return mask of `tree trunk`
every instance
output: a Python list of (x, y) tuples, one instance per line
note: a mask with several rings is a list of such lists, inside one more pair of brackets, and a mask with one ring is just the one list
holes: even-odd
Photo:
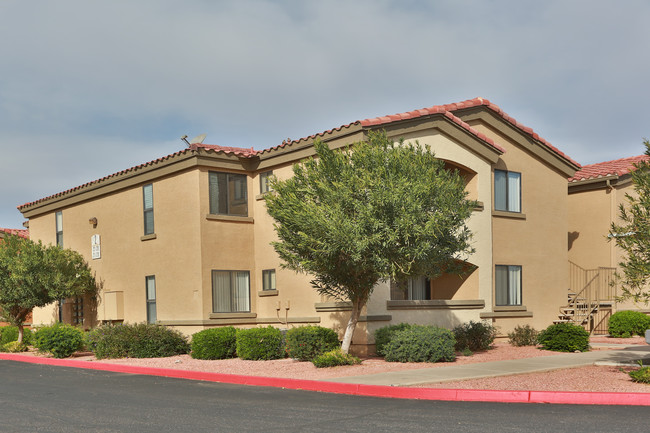
[(18, 330), (18, 337), (17, 341), (19, 344), (23, 342), (24, 330), (23, 324), (21, 323), (20, 322), (17, 326)]
[(351, 315), (348, 322), (344, 336), (341, 349), (343, 353), (349, 353), (350, 345), (351, 347), (352, 337), (355, 329), (360, 316), (361, 311), (365, 303), (363, 303), (358, 300), (352, 300), (352, 308)]

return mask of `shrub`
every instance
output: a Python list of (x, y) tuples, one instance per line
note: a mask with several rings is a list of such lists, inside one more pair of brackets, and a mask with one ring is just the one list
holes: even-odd
[(328, 352), (323, 353), (313, 358), (312, 363), (318, 368), (331, 367), (345, 365), (354, 365), (362, 363), (360, 359), (352, 355), (343, 353), (341, 349), (337, 348)]
[(164, 326), (146, 323), (137, 324), (106, 325), (93, 329), (86, 337), (87, 348), (94, 353), (97, 358), (119, 358), (123, 357), (146, 358), (166, 357), (188, 353), (190, 347), (185, 336), (178, 331)]
[(68, 357), (77, 351), (83, 348), (84, 340), (84, 335), (82, 330), (70, 325), (62, 323), (56, 323), (56, 324), (40, 328), (33, 334), (33, 345), (42, 352), (48, 352), (57, 358), (63, 358)]
[(326, 352), (332, 351), (340, 346), (337, 333), (331, 329), (318, 326), (304, 326), (291, 329), (286, 332), (286, 348), (288, 356), (299, 361), (311, 361), (316, 357)]
[(385, 344), (383, 349), (386, 361), (407, 362), (427, 362), (450, 361), (455, 360), (455, 354), (454, 347), (456, 342), (453, 333), (449, 330), (432, 326), (413, 325), (405, 329), (397, 331), (393, 334), (389, 342)]
[[(0, 327), (0, 347), (10, 342), (17, 341), (18, 337), (18, 328), (15, 326), (7, 326), (3, 327)], [(32, 335), (32, 331), (28, 328), (24, 328), (23, 337), (23, 343), (27, 344), (27, 345), (31, 344)]]
[(631, 378), (633, 382), (641, 383), (650, 384), (650, 366), (643, 367), (641, 362), (641, 368), (634, 370), (628, 372), (628, 374)]
[(0, 352), (17, 353), (24, 352), (28, 350), (28, 346), (24, 343), (19, 343), (16, 341), (12, 341), (10, 342), (3, 344), (5, 345), (0, 346)]
[(540, 333), (538, 337), (539, 343), (547, 350), (566, 352), (582, 351), (583, 352), (589, 350), (589, 333), (581, 327), (570, 323), (560, 323), (551, 325)]
[(496, 328), (492, 325), (485, 322), (479, 322), (472, 321), (458, 326), (453, 329), (453, 333), (456, 340), (456, 344), (455, 347), (456, 351), (464, 351), (466, 348), (473, 352), (487, 350), (493, 342), (496, 336)]
[(533, 328), (528, 325), (522, 326), (524, 327), (518, 326), (515, 327), (514, 331), (508, 334), (510, 344), (517, 347), (524, 346), (534, 346), (538, 344), (538, 340), (539, 332)]
[(380, 356), (385, 356), (384, 349), (385, 345), (390, 341), (394, 333), (411, 327), (413, 325), (406, 323), (401, 323), (399, 324), (386, 326), (378, 329), (374, 332), (376, 350), (376, 354)]
[(235, 357), (236, 353), (236, 331), (233, 326), (206, 329), (193, 334), (191, 344), (191, 357), (197, 359), (211, 360), (231, 358)]
[(643, 336), (646, 330), (650, 328), (650, 317), (639, 311), (619, 311), (611, 316), (609, 320), (608, 331), (611, 337), (626, 338), (635, 335)]
[(241, 329), (237, 331), (237, 354), (241, 359), (250, 360), (267, 360), (283, 358), (284, 354), (283, 336), (280, 330), (269, 325), (268, 327), (264, 328)]

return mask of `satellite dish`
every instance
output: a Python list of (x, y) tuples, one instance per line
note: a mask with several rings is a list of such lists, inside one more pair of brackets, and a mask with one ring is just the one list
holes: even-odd
[(207, 134), (201, 134), (191, 140), (190, 141), (191, 144), (202, 144), (205, 139)]

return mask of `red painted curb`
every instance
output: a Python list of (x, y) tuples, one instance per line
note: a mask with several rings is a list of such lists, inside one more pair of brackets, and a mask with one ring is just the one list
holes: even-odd
[(79, 368), (124, 373), (159, 376), (204, 381), (255, 386), (263, 386), (364, 396), (390, 398), (449, 401), (498, 402), (503, 403), (536, 403), (594, 405), (623, 405), (650, 406), (650, 393), (585, 392), (521, 391), (455, 389), (417, 388), (357, 384), (268, 377), (236, 375), (175, 369), (155, 368), (85, 361), (28, 356), (19, 354), (0, 353), (0, 360), (7, 360), (38, 364)]

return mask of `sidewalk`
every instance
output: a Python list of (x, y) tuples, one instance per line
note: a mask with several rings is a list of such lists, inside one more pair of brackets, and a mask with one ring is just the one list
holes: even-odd
[[(463, 365), (458, 365), (391, 372), (359, 376), (350, 376), (333, 379), (337, 382), (370, 385), (399, 386), (410, 386), (431, 383), (437, 383), (480, 378), (549, 371), (559, 369), (579, 367), (596, 364), (605, 365), (634, 364), (641, 359), (645, 365), (650, 365), (650, 346), (642, 346), (636, 345), (617, 350), (598, 350), (581, 353), (567, 353), (562, 355), (480, 363)], [(594, 344), (593, 348), (604, 347), (611, 347), (614, 345), (602, 345)]]

